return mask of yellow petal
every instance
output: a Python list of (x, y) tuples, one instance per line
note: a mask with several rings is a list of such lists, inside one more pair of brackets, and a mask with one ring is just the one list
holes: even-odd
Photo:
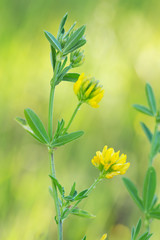
[(75, 82), (74, 87), (74, 91), (76, 95), (77, 95), (79, 91), (81, 86), (84, 79), (85, 77), (83, 72), (79, 77), (77, 81)]
[(121, 174), (125, 174), (125, 173), (129, 167), (130, 166), (130, 162), (129, 162), (125, 164), (124, 164), (120, 170), (120, 174), (123, 175)]
[(120, 170), (123, 166), (123, 164), (114, 164), (112, 167), (113, 170)]
[(104, 162), (106, 163), (110, 162), (111, 158), (112, 157), (114, 153), (114, 149), (113, 148), (109, 148), (109, 150), (108, 148), (104, 157)]
[(102, 155), (104, 158), (108, 147), (106, 146), (108, 145), (105, 145), (102, 152)]
[(91, 84), (91, 85), (87, 90), (85, 93), (85, 96), (87, 99), (94, 88), (95, 86), (95, 84)]
[(118, 160), (117, 163), (121, 163), (122, 164), (126, 163), (127, 155), (123, 154), (122, 154)]
[(99, 167), (100, 163), (100, 159), (96, 156), (95, 155), (91, 161), (92, 163), (95, 167)]
[(105, 178), (106, 177), (108, 179), (110, 179), (117, 175), (121, 174), (120, 173), (118, 170), (117, 172), (113, 172), (106, 174)]
[(100, 240), (105, 240), (107, 238), (107, 234), (103, 234), (103, 235)]

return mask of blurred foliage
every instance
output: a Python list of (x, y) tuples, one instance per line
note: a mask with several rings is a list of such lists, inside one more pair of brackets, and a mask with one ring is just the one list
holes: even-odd
[[(106, 93), (98, 109), (93, 109), (87, 105), (82, 107), (72, 126), (73, 130), (81, 129), (85, 130), (85, 135), (79, 140), (64, 147), (56, 152), (56, 161), (57, 175), (68, 190), (72, 182), (77, 181), (78, 191), (90, 185), (98, 173), (91, 165), (90, 161), (96, 150), (101, 150), (105, 144), (127, 154), (131, 165), (128, 173), (131, 179), (139, 184), (139, 189), (142, 189), (142, 184), (147, 165), (148, 150), (149, 146), (138, 122), (145, 120), (152, 130), (153, 126), (149, 117), (142, 116), (131, 107), (133, 103), (145, 103), (144, 84), (148, 81), (152, 86), (158, 99), (159, 91), (160, 65), (160, 17), (159, 13), (160, 5), (159, 0), (114, 0), (110, 1), (104, 0), (59, 1), (43, 0), (36, 1), (0, 0), (0, 44), (1, 48), (0, 59), (0, 147), (0, 240), (56, 239), (56, 229), (53, 223), (54, 208), (47, 189), (50, 184), (49, 174), (49, 164), (47, 151), (26, 134), (22, 130), (14, 120), (16, 116), (22, 115), (23, 108), (30, 107), (35, 110), (47, 124), (47, 118), (49, 91), (49, 83), (52, 73), (49, 56), (50, 48), (42, 30), (48, 30), (54, 34), (57, 30), (59, 22), (65, 12), (69, 12), (68, 27), (75, 19), (80, 24), (87, 24), (86, 36), (88, 41), (85, 48), (86, 61), (80, 71), (93, 75), (102, 82)], [(86, 234), (88, 239), (100, 239), (103, 233), (107, 232), (111, 240), (116, 239), (129, 239), (131, 226), (137, 222), (139, 215), (119, 177), (112, 180), (107, 180), (100, 184), (97, 188), (85, 202), (85, 208), (95, 214), (97, 218), (90, 220), (79, 219), (73, 216), (64, 225), (65, 240), (80, 239)], [(55, 124), (62, 116), (67, 122), (77, 102), (71, 84), (63, 83), (58, 86), (55, 99)], [(158, 240), (160, 236), (159, 222), (155, 220), (151, 227), (151, 232), (154, 232), (152, 240)], [(159, 155), (153, 164), (160, 174)]]

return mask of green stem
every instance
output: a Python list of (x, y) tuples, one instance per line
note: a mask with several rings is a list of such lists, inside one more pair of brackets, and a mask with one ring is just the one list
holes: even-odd
[(69, 128), (77, 113), (79, 109), (82, 104), (82, 102), (79, 102), (72, 115), (71, 118), (68, 123), (67, 127), (65, 129), (64, 133), (66, 133)]
[(49, 105), (48, 120), (48, 131), (50, 139), (51, 140), (52, 140), (53, 130), (53, 105), (54, 99), (55, 85), (57, 77), (57, 73), (59, 64), (59, 61), (56, 61), (55, 69), (53, 79), (52, 77), (51, 84), (50, 94)]
[(158, 125), (156, 122), (154, 133), (152, 139), (151, 146), (151, 150), (149, 156), (149, 167), (152, 166), (153, 159), (154, 157), (153, 153), (154, 149), (155, 140), (158, 127)]
[[(88, 195), (95, 187), (102, 179), (101, 174), (94, 182), (90, 187), (89, 189), (88, 187), (87, 193), (86, 191), (85, 195)], [(66, 216), (68, 216), (72, 211), (72, 210), (76, 208), (76, 206), (84, 199), (81, 199), (75, 203), (70, 209), (67, 213)]]
[[(55, 184), (53, 182), (52, 180), (53, 196), (55, 204), (56, 213), (58, 228), (58, 240), (62, 240), (63, 238), (63, 223), (61, 219), (61, 214), (60, 210), (59, 201), (57, 190), (57, 188)], [(54, 161), (53, 151), (50, 151), (50, 163), (51, 171), (51, 175), (56, 178), (55, 172)]]

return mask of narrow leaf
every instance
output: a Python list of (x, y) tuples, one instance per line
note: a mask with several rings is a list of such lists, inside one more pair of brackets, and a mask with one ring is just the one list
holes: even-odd
[(91, 214), (88, 212), (84, 210), (78, 209), (80, 208), (76, 208), (72, 210), (71, 214), (86, 218), (93, 218), (96, 216), (92, 214)]
[(55, 47), (58, 51), (62, 52), (61, 44), (60, 43), (52, 34), (47, 31), (44, 31), (45, 35), (47, 39), (53, 47), (54, 49)]
[(153, 167), (149, 167), (147, 171), (144, 183), (143, 192), (143, 203), (146, 210), (149, 210), (151, 206), (154, 196), (156, 188), (156, 173), (154, 168)]
[(69, 35), (73, 29), (76, 24), (76, 22), (74, 22), (72, 26), (70, 28), (66, 33), (64, 37), (66, 39)]
[(57, 39), (59, 37), (61, 33), (64, 33), (64, 26), (68, 16), (68, 13), (66, 13), (63, 17), (60, 24), (57, 36)]
[(76, 82), (78, 79), (80, 75), (81, 74), (75, 73), (69, 73), (65, 74), (62, 80), (65, 81), (72, 82)]
[(66, 43), (64, 49), (64, 53), (66, 52), (77, 44), (78, 41), (84, 34), (86, 26), (84, 25), (79, 28), (73, 33), (72, 33), (70, 37)]
[(55, 48), (51, 45), (51, 50), (50, 57), (53, 70), (55, 69), (56, 59), (56, 52)]
[(86, 39), (80, 39), (75, 45), (63, 53), (63, 55), (67, 55), (67, 54), (76, 50), (81, 47), (85, 44), (86, 44)]
[(81, 240), (86, 240), (86, 236), (83, 236), (85, 237)]
[(160, 209), (153, 209), (153, 210), (149, 212), (151, 218), (153, 218), (160, 219)]
[(62, 187), (62, 186), (58, 181), (56, 178), (51, 175), (48, 176), (51, 178), (53, 182), (57, 187), (62, 197), (64, 196), (65, 190), (64, 192), (64, 187)]
[(74, 196), (76, 183), (74, 182), (73, 184), (69, 195), (73, 197)]
[(42, 143), (46, 143), (46, 142), (39, 138), (32, 130), (28, 124), (26, 120), (19, 117), (16, 117), (16, 120), (27, 132), (37, 140)]
[(49, 137), (46, 131), (42, 122), (39, 118), (34, 112), (34, 111), (28, 108), (24, 110), (24, 113), (28, 124), (37, 137), (41, 139), (41, 141), (42, 141), (46, 143), (49, 143)]
[(144, 210), (142, 201), (138, 195), (138, 191), (134, 184), (127, 178), (122, 178), (125, 185), (130, 195), (139, 208), (143, 211)]
[(84, 133), (83, 131), (76, 131), (78, 132), (69, 133), (71, 134), (66, 134), (57, 138), (56, 140), (55, 138), (51, 144), (52, 147), (56, 147), (61, 146), (78, 138), (82, 136)]
[(157, 110), (156, 109), (156, 103), (154, 93), (152, 88), (150, 84), (148, 82), (146, 85), (146, 94), (148, 102), (148, 103), (153, 114), (156, 115)]
[(81, 191), (75, 198), (74, 200), (76, 201), (87, 197), (86, 192), (87, 194), (88, 189)]
[(142, 128), (145, 134), (150, 142), (152, 141), (152, 134), (148, 127), (147, 127), (145, 123), (141, 122), (140, 123)]
[(133, 107), (140, 112), (150, 116), (153, 116), (153, 113), (146, 107), (142, 105), (134, 104)]
[(136, 226), (135, 231), (134, 238), (135, 240), (138, 235), (140, 231), (141, 225), (141, 220), (140, 218)]

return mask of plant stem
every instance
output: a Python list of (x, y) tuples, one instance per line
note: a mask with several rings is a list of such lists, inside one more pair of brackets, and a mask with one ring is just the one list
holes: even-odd
[[(63, 223), (61, 219), (61, 215), (58, 196), (56, 185), (55, 185), (52, 180), (53, 194), (55, 205), (56, 213), (58, 228), (58, 240), (62, 240), (63, 238)], [(51, 175), (54, 177), (56, 177), (55, 173), (54, 160), (53, 151), (50, 151), (50, 159)]]
[(79, 102), (72, 115), (71, 118), (68, 123), (67, 127), (65, 129), (64, 133), (66, 133), (69, 128), (77, 113), (79, 109), (82, 104), (82, 102)]
[(153, 159), (154, 157), (153, 153), (154, 149), (155, 140), (158, 127), (158, 124), (156, 123), (154, 132), (151, 143), (151, 148), (149, 156), (149, 167), (152, 166)]
[(51, 81), (50, 97), (49, 101), (49, 105), (48, 120), (48, 131), (50, 139), (51, 140), (52, 140), (53, 130), (53, 107), (54, 97), (55, 87), (55, 83), (57, 78), (57, 74), (59, 63), (59, 61), (56, 61), (55, 69), (53, 77)]
[[(53, 132), (53, 111), (54, 95), (57, 76), (58, 69), (60, 61), (57, 60), (56, 62), (53, 79), (51, 81), (50, 97), (49, 101), (49, 105), (48, 122), (48, 131), (50, 139), (50, 141), (52, 140)], [(57, 190), (57, 188), (53, 181), (52, 180), (53, 196), (55, 204), (56, 216), (56, 221), (58, 225), (58, 240), (63, 240), (63, 221), (62, 223), (60, 208), (58, 195)], [(51, 175), (54, 177), (56, 177), (55, 171), (54, 158), (53, 153), (53, 149), (50, 149), (49, 152), (50, 157), (50, 161)]]

